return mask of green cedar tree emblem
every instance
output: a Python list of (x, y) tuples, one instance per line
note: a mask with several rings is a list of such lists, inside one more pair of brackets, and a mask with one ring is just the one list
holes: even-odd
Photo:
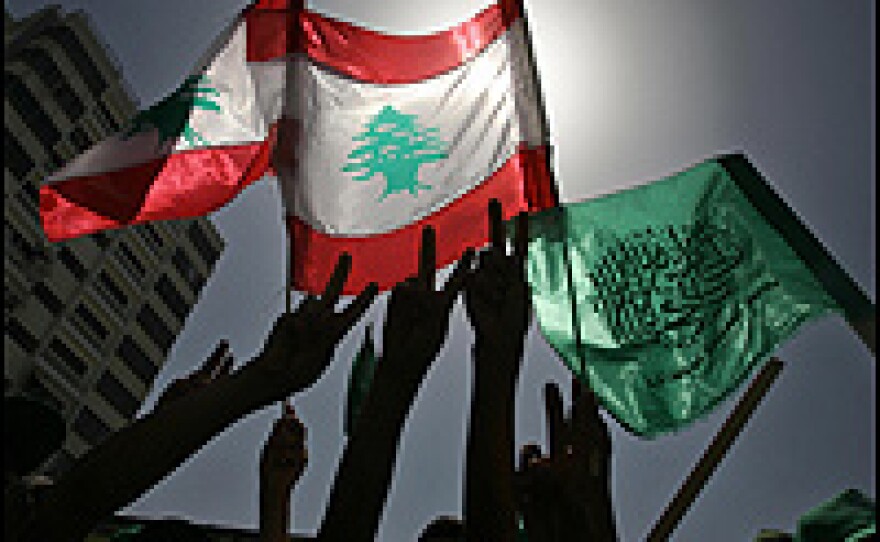
[(365, 125), (365, 131), (355, 137), (354, 140), (363, 143), (348, 155), (349, 162), (342, 168), (342, 172), (354, 172), (359, 174), (352, 180), (361, 181), (370, 180), (376, 173), (385, 175), (386, 188), (381, 195), (379, 201), (394, 193), (407, 191), (415, 196), (419, 189), (430, 189), (431, 185), (418, 181), (419, 167), (423, 164), (438, 161), (448, 156), (443, 143), (436, 135), (438, 130), (434, 128), (421, 129), (415, 121), (416, 115), (405, 114), (387, 105)]
[(191, 126), (189, 120), (190, 112), (195, 109), (214, 111), (221, 111), (220, 106), (212, 98), (220, 95), (219, 91), (212, 87), (206, 86), (209, 81), (207, 77), (195, 75), (186, 79), (182, 85), (170, 95), (146, 110), (140, 111), (134, 118), (124, 136), (126, 139), (137, 133), (143, 132), (153, 128), (157, 129), (159, 133), (159, 146), (181, 135), (189, 145), (208, 144), (201, 134)]

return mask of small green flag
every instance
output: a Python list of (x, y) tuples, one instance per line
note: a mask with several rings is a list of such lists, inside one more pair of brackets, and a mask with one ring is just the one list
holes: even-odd
[(855, 489), (849, 489), (807, 513), (798, 522), (797, 531), (794, 538), (795, 542), (858, 542), (873, 539), (876, 534), (876, 503)]
[(349, 436), (354, 429), (362, 405), (371, 385), (378, 361), (372, 338), (372, 330), (368, 329), (363, 343), (353, 362), (349, 383), (343, 429), (345, 435)]
[[(851, 321), (874, 316), (874, 307), (742, 156), (735, 155), (704, 162), (681, 173), (638, 188), (532, 215), (527, 271), (538, 321), (543, 334), (577, 376), (587, 380), (605, 407), (627, 430), (644, 437), (675, 431), (704, 416), (730, 394), (805, 322), (830, 311), (842, 311)], [(583, 352), (577, 352), (573, 323), (572, 299), (574, 299)], [(573, 292), (568, 281), (565, 257), (572, 267)]]

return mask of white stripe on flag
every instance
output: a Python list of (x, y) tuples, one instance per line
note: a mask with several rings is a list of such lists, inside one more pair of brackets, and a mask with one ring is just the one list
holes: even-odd
[[(535, 84), (529, 64), (523, 22), (518, 20), (482, 53), (470, 61), (442, 75), (414, 84), (386, 85), (362, 83), (301, 59), (294, 65), (298, 102), (292, 110), (300, 112), (303, 134), (294, 153), (298, 161), (295, 175), (280, 180), (287, 210), (319, 232), (337, 235), (369, 235), (392, 231), (430, 215), (481, 183), (513, 156), (520, 144), (536, 146), (546, 143)], [(387, 179), (378, 173), (366, 181), (353, 180), (358, 174), (343, 171), (350, 153), (362, 144), (354, 139), (364, 131), (366, 124), (387, 105), (406, 115), (414, 115), (418, 128), (438, 128), (437, 136), (444, 142), (449, 157), (419, 166), (418, 181), (431, 186), (414, 194), (403, 191), (384, 196)]]

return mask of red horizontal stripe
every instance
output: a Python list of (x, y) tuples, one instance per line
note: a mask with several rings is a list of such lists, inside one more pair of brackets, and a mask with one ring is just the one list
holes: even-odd
[(546, 147), (530, 148), (522, 147), (519, 152), (509, 159), (502, 167), (480, 185), (440, 210), (418, 221), (391, 232), (370, 236), (334, 236), (317, 231), (296, 217), (288, 217), (288, 230), (293, 240), (293, 284), (296, 289), (313, 293), (320, 293), (328, 280), (339, 256), (346, 251), (354, 258), (351, 272), (345, 287), (345, 294), (356, 294), (371, 282), (377, 282), (382, 290), (389, 289), (398, 282), (416, 274), (421, 231), (427, 225), (433, 226), (437, 233), (437, 266), (445, 266), (457, 260), (466, 248), (483, 246), (488, 241), (487, 207), (490, 199), (496, 198), (502, 203), (504, 219), (509, 218), (522, 211), (534, 212), (556, 205), (551, 177), (547, 168)]
[(267, 61), (284, 57), (287, 50), (293, 48), (288, 42), (296, 11), (289, 6), (288, 0), (261, 0), (245, 11), (246, 38), (246, 61), (251, 62)]
[(302, 0), (257, 0), (251, 5), (249, 9), (254, 10), (287, 10), (301, 8), (303, 3)]
[(379, 84), (400, 84), (416, 82), (447, 72), (476, 56), (508, 29), (512, 22), (521, 16), (518, 0), (501, 0), (467, 21), (447, 30), (423, 36), (403, 36), (386, 34), (360, 27), (306, 10), (298, 13), (298, 28), (301, 32), (293, 44), (288, 47), (288, 31), (291, 27), (292, 10), (250, 9), (245, 15), (247, 23), (247, 61), (252, 62), (267, 61), (284, 57), (292, 47), (296, 52), (305, 52), (310, 59), (360, 81)]
[(58, 241), (99, 231), (152, 221), (202, 216), (219, 208), (230, 201), (249, 184), (263, 176), (268, 167), (272, 138), (263, 143), (192, 150), (176, 153), (133, 167), (91, 176), (78, 177), (42, 186), (40, 190), (40, 213), (43, 227), (49, 241)]

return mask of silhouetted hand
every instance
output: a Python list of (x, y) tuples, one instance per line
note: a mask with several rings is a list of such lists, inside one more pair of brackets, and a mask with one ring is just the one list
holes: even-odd
[(388, 306), (384, 331), (383, 351), (369, 389), (363, 401), (358, 420), (343, 454), (327, 504), (323, 523), (318, 539), (324, 542), (367, 542), (375, 539), (388, 489), (391, 485), (400, 436), (420, 385), (445, 340), (449, 324), (449, 314), (473, 259), (473, 251), (466, 251), (444, 287), (438, 291), (435, 287), (435, 236), (432, 228), (424, 228), (422, 235), (417, 276), (397, 285), (392, 291)]
[(155, 408), (163, 408), (175, 400), (209, 384), (216, 379), (224, 377), (229, 375), (233, 364), (233, 358), (229, 352), (229, 343), (225, 339), (220, 341), (214, 351), (203, 364), (203, 365), (185, 377), (173, 380), (163, 392), (157, 401)]
[(465, 514), (467, 525), (466, 540), (476, 542), (487, 540), (514, 540), (517, 532), (515, 491), (513, 482), (514, 464), (514, 403), (516, 384), (523, 357), (524, 340), (531, 312), (530, 299), (523, 268), (527, 244), (527, 216), (522, 214), (517, 217), (514, 254), (508, 255), (501, 206), (497, 200), (492, 200), (488, 207), (490, 246), (480, 255), (478, 268), (469, 273), (465, 288), (466, 310), (477, 335), (473, 352), (474, 384), (468, 433), (466, 478), (465, 483)]
[[(307, 298), (295, 313), (282, 315), (278, 320), (261, 354), (236, 372), (213, 380), (210, 387), (192, 390), (146, 417), (139, 419), (94, 448), (69, 471), (39, 509), (35, 520), (28, 525), (28, 540), (63, 541), (84, 538), (95, 523), (129, 503), (158, 482), (217, 434), (246, 415), (304, 389), (314, 383), (330, 363), (337, 344), (366, 310), (377, 293), (376, 285), (370, 285), (344, 310), (336, 312), (335, 308), (351, 266), (351, 257), (342, 256), (321, 298)], [(277, 512), (274, 517), (284, 519), (285, 515)]]
[(475, 330), (477, 347), (504, 353), (514, 352), (516, 356), (502, 356), (501, 358), (510, 362), (519, 362), (531, 314), (531, 298), (525, 274), (524, 265), (528, 243), (528, 217), (525, 212), (517, 215), (513, 254), (507, 255), (506, 238), (500, 202), (493, 199), (489, 205), (490, 246), (480, 254), (477, 268), (470, 273), (465, 286), (465, 295), (468, 317)]
[(388, 306), (384, 334), (383, 353), (379, 371), (388, 359), (400, 371), (420, 380), (444, 343), (449, 328), (449, 314), (458, 295), (464, 285), (465, 279), (473, 259), (473, 251), (469, 248), (463, 255), (444, 287), (439, 290), (435, 288), (435, 262), (436, 239), (433, 228), (425, 227), (420, 250), (418, 275), (398, 284), (392, 291)]
[(280, 496), (289, 494), (294, 485), (303, 473), (307, 464), (306, 431), (304, 426), (296, 416), (293, 407), (285, 402), (283, 416), (277, 420), (263, 448), (260, 465), (260, 477), (261, 491), (266, 491), (271, 494)]
[[(533, 445), (526, 447), (521, 451), (519, 481), (520, 505), (524, 512), (530, 535), (539, 540), (567, 539), (580, 531), (590, 533), (591, 540), (616, 540), (613, 512), (610, 503), (610, 465), (611, 443), (610, 434), (598, 411), (598, 404), (592, 391), (574, 377), (573, 382), (573, 404), (571, 414), (567, 419), (564, 415), (560, 390), (553, 384), (548, 384), (545, 389), (546, 412), (548, 428), (549, 451), (547, 456), (541, 456), (540, 449)], [(556, 504), (551, 507), (545, 506), (549, 499)]]
[(321, 297), (310, 296), (305, 299), (294, 313), (285, 313), (280, 316), (268, 338), (264, 352), (256, 359), (244, 367), (243, 371), (249, 371), (258, 376), (263, 388), (275, 401), (312, 385), (323, 373), (330, 363), (336, 347), (345, 334), (350, 330), (371, 304), (378, 292), (376, 283), (370, 283), (342, 312), (336, 312), (335, 306), (339, 299), (351, 267), (351, 257), (344, 253), (339, 259)]
[(306, 437), (306, 430), (295, 414), (293, 407), (285, 402), (283, 416), (276, 421), (262, 451), (260, 462), (260, 541), (265, 542), (280, 542), (289, 540), (291, 490), (304, 471), (307, 464)]

